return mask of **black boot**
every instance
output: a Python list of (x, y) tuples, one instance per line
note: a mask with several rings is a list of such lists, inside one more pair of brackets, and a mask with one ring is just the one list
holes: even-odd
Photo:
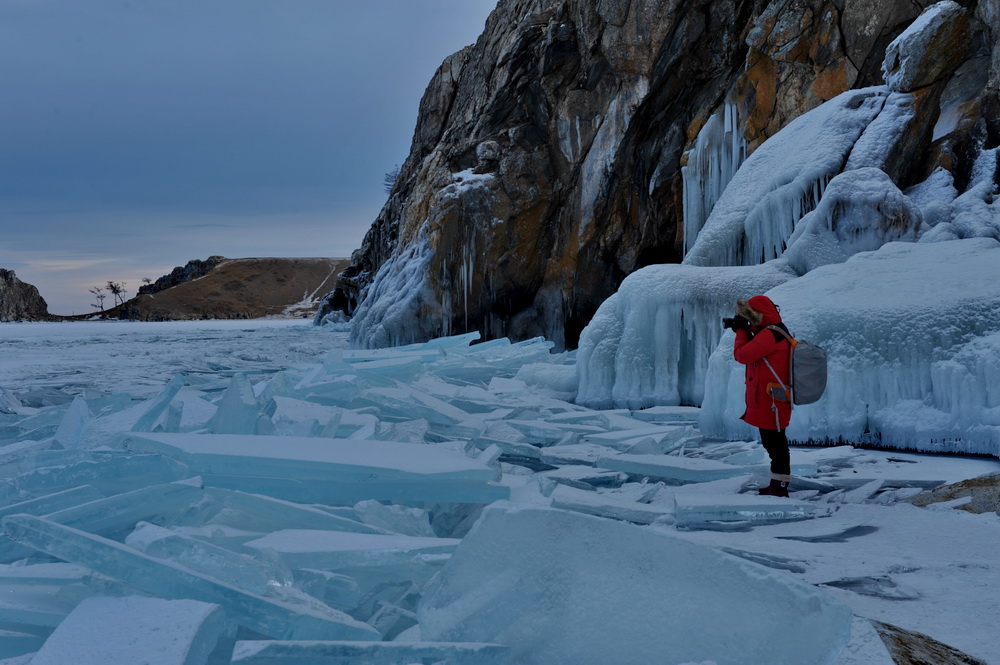
[(788, 497), (789, 495), (788, 489), (789, 485), (789, 481), (782, 481), (774, 479), (771, 479), (770, 484), (766, 487), (759, 489), (758, 493), (761, 495), (783, 497)]

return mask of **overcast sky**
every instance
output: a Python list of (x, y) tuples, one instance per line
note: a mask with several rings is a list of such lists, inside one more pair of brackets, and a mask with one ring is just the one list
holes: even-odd
[(442, 59), (477, 39), (496, 0), (0, 0), (0, 265), (39, 288), (53, 314), (93, 312), (89, 287), (123, 279), (132, 295), (143, 277), (155, 279), (190, 260), (217, 254), (233, 258), (251, 256), (350, 256), (385, 202), (383, 175), (408, 155), (420, 97)]

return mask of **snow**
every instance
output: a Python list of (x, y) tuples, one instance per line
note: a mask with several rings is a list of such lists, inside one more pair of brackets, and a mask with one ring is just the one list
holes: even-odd
[[(243, 321), (227, 329), (205, 324), (8, 324), (0, 327), (0, 375), (18, 378), (6, 386), (15, 401), (44, 387), (52, 404), (0, 415), (0, 451), (9, 450), (0, 485), (0, 514), (7, 535), (0, 547), (0, 617), (12, 634), (0, 637), (2, 659), (75, 645), (81, 654), (126, 639), (171, 657), (194, 639), (196, 612), (178, 616), (169, 603), (196, 602), (269, 639), (231, 644), (232, 663), (298, 662), (307, 657), (392, 663), (427, 657), (444, 663), (516, 662), (655, 662), (660, 663), (803, 662), (782, 654), (809, 652), (808, 662), (877, 663), (886, 656), (867, 617), (922, 632), (990, 662), (1000, 658), (992, 632), (1000, 580), (994, 554), (1000, 515), (967, 513), (962, 498), (925, 510), (904, 502), (927, 488), (1000, 470), (998, 459), (866, 451), (849, 447), (793, 449), (793, 499), (758, 498), (754, 488), (767, 477), (766, 457), (754, 441), (710, 439), (696, 425), (709, 407), (597, 410), (565, 400), (566, 371), (579, 354), (553, 354), (543, 341), (470, 344), (475, 334), (382, 351), (349, 351), (347, 334), (312, 326)], [(854, 297), (879, 299), (906, 321), (927, 285), (912, 279), (909, 264), (942, 260), (986, 275), (974, 289), (962, 270), (941, 271), (928, 318), (939, 308), (975, 308), (987, 322), (993, 239), (949, 243), (897, 243), (809, 273), (784, 287), (861, 262), (880, 265), (894, 293), (878, 295), (880, 281), (866, 286), (867, 264), (840, 295), (830, 286), (829, 317), (846, 317)], [(953, 357), (929, 373), (957, 396), (948, 408), (984, 419), (999, 391), (972, 382), (1000, 346), (996, 336), (949, 329), (930, 344), (952, 339)], [(258, 433), (211, 434), (210, 425), (229, 388), (251, 385)], [(768, 637), (778, 624), (768, 617), (793, 615), (788, 622), (815, 621), (808, 643)], [(801, 330), (823, 310), (806, 289), (784, 311)], [(81, 402), (89, 412), (76, 448), (60, 450), (54, 438), (64, 420), (80, 425)], [(87, 611), (87, 602), (141, 603), (130, 622)], [(20, 355), (43, 348), (52, 356), (32, 376)], [(200, 402), (199, 418), (169, 422), (168, 411)], [(313, 422), (305, 434), (269, 434), (267, 428)], [(420, 494), (449, 488), (466, 496), (456, 503)], [(228, 663), (201, 651), (184, 663)], [(97, 350), (113, 344), (119, 353), (94, 365)], [(365, 481), (343, 482), (351, 468)], [(83, 615), (88, 629), (69, 632)], [(906, 349), (919, 335), (896, 340)], [(792, 611), (805, 598), (810, 612)], [(425, 480), (402, 485), (401, 475)], [(218, 466), (191, 467), (200, 458)]]

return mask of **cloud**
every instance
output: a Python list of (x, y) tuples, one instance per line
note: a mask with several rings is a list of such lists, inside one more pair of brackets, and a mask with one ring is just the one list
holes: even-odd
[(232, 256), (350, 256), (384, 203), (383, 174), (407, 157), (422, 93), (442, 59), (476, 39), (495, 0), (371, 0), (360, 2), (318, 0), (0, 0), (0, 127), (0, 222), (5, 230), (0, 265), (39, 287), (53, 312), (88, 311), (85, 285), (158, 276), (191, 259), (217, 254)]

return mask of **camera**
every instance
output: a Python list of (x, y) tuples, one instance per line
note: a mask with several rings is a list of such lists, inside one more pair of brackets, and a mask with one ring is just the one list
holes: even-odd
[(744, 316), (737, 315), (731, 318), (723, 318), (722, 320), (724, 329), (731, 329), (735, 331), (741, 329), (750, 329), (750, 321), (743, 317)]

